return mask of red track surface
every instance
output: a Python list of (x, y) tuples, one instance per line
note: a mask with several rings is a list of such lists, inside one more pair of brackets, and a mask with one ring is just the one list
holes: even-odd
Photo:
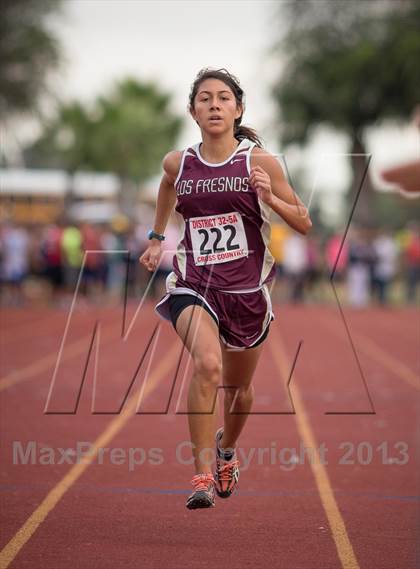
[[(186, 415), (174, 412), (186, 410), (186, 389), (191, 370), (184, 352), (168, 413), (164, 414), (182, 345), (170, 326), (163, 323), (152, 359), (147, 357), (129, 395), (138, 393), (150, 364), (142, 410), (161, 414), (91, 414), (91, 397), (94, 380), (94, 356), (90, 361), (77, 414), (43, 414), (67, 318), (65, 311), (16, 310), (2, 311), (1, 413), (1, 546), (0, 567), (33, 568), (201, 568), (205, 567), (311, 569), (359, 568), (368, 569), (414, 569), (420, 562), (416, 538), (419, 527), (419, 403), (418, 314), (414, 309), (345, 311), (348, 328), (362, 371), (362, 376), (338, 310), (330, 307), (275, 307), (276, 318), (254, 378), (255, 396), (254, 415), (250, 416), (240, 440), (242, 467), (239, 490), (228, 500), (218, 500), (215, 509), (188, 511), (184, 505), (191, 488), (192, 467), (176, 459), (180, 443), (189, 440)], [(50, 403), (57, 410), (69, 410), (76, 401), (96, 316), (101, 318), (100, 337), (96, 372), (96, 410), (117, 411), (157, 320), (150, 303), (143, 308), (126, 342), (120, 342), (121, 311), (109, 308), (101, 316), (92, 309), (76, 310), (69, 328)], [(113, 465), (107, 453), (101, 465), (97, 457), (82, 467), (72, 464), (13, 464), (13, 441), (35, 441), (38, 447), (75, 448), (78, 441), (94, 442), (105, 433), (98, 446), (125, 450), (158, 448), (162, 464), (143, 463), (129, 468), (128, 462)], [(298, 449), (311, 441), (326, 448), (326, 466), (310, 465), (306, 454), (302, 463), (285, 464), (291, 453), (278, 456), (283, 447)], [(292, 408), (286, 385), (299, 342), (301, 346), (289, 388), (297, 414), (287, 414)], [(407, 445), (408, 463), (395, 463), (404, 457), (403, 446), (393, 446), (400, 441)], [(367, 384), (376, 414), (372, 414), (363, 379)], [(243, 457), (255, 452), (247, 468)], [(128, 325), (136, 307), (129, 305)], [(385, 443), (387, 456), (395, 461), (384, 464)], [(181, 454), (186, 461), (190, 455), (186, 447)]]

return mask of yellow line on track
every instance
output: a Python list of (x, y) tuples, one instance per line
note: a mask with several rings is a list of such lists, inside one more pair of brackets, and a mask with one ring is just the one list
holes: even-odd
[[(31, 379), (39, 374), (45, 372), (51, 368), (56, 364), (58, 355), (60, 348), (55, 352), (47, 355), (20, 369), (15, 370), (0, 378), (0, 392), (18, 383)], [(86, 352), (92, 337), (92, 332), (66, 346), (64, 351), (61, 357), (61, 361), (65, 361), (79, 355), (85, 351)], [(102, 342), (109, 340), (112, 336), (113, 332), (109, 324), (102, 334)]]
[[(420, 390), (420, 378), (406, 365), (395, 357), (391, 355), (383, 349), (369, 337), (359, 332), (354, 332), (352, 335), (356, 350), (365, 354), (399, 377), (409, 385), (417, 390)], [(324, 319), (321, 322), (337, 335), (338, 330), (336, 325)], [(346, 339), (342, 336), (343, 341)]]
[(360, 341), (357, 342), (357, 349), (362, 351), (367, 355), (381, 364), (390, 371), (394, 373), (409, 385), (417, 390), (420, 390), (420, 378), (407, 366), (402, 362), (382, 349), (378, 344), (366, 336), (357, 332), (356, 336)]
[[(90, 454), (85, 457), (85, 461), (74, 465), (69, 471), (48, 494), (41, 503), (0, 553), (0, 569), (6, 569), (26, 543), (31, 537), (64, 495), (85, 471), (97, 456), (99, 449), (107, 445), (122, 429), (133, 415), (138, 405), (140, 389), (130, 397), (122, 412), (111, 421), (99, 437), (94, 441)], [(177, 353), (180, 349), (179, 343), (175, 342), (170, 350), (147, 381), (142, 397), (148, 396), (159, 384), (173, 365)]]
[[(321, 458), (317, 449), (319, 447), (301, 396), (300, 391), (295, 382), (290, 384), (293, 391), (293, 401), (296, 413), (295, 418), (300, 436), (306, 448), (312, 449), (313, 459), (309, 461), (315, 479), (321, 502), (327, 517), (340, 561), (343, 569), (360, 569), (352, 545), (348, 536), (345, 524), (338, 507), (325, 465), (321, 463)], [(270, 330), (269, 344), (273, 358), (280, 375), (284, 379), (288, 377), (291, 367), (283, 341), (275, 326)]]

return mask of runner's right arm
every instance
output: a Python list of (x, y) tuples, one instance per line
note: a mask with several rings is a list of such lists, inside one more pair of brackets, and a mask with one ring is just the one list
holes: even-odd
[[(161, 180), (157, 199), (154, 224), (153, 229), (156, 233), (164, 234), (170, 215), (176, 202), (176, 192), (174, 186), (175, 181), (179, 171), (182, 153), (178, 151), (170, 151), (164, 158), (162, 164), (164, 172)], [(150, 272), (156, 269), (161, 253), (161, 241), (155, 239), (151, 239), (150, 244), (139, 260)]]

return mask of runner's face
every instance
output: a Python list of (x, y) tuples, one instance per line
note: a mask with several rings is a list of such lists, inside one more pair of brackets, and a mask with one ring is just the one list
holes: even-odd
[(237, 104), (234, 94), (228, 85), (222, 81), (217, 79), (206, 79), (200, 85), (197, 92), (191, 114), (198, 123), (200, 128), (210, 133), (221, 133), (229, 130), (233, 130), (234, 120), (241, 116), (242, 110)]

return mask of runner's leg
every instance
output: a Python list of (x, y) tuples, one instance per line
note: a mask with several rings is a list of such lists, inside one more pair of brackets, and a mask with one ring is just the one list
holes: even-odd
[(256, 347), (241, 351), (231, 351), (221, 344), (222, 354), (224, 397), (224, 432), (220, 442), (220, 447), (226, 449), (234, 447), (245, 424), (252, 406), (254, 391), (251, 381), (264, 345), (264, 342)]
[(222, 359), (217, 326), (215, 322), (205, 309), (197, 305), (190, 305), (183, 309), (176, 322), (176, 329), (178, 334), (191, 355), (194, 365), (194, 372), (190, 383), (188, 397), (188, 417), (196, 473), (211, 473), (214, 454), (215, 415), (217, 414), (217, 407), (216, 403), (217, 387), (221, 384), (222, 366)]

